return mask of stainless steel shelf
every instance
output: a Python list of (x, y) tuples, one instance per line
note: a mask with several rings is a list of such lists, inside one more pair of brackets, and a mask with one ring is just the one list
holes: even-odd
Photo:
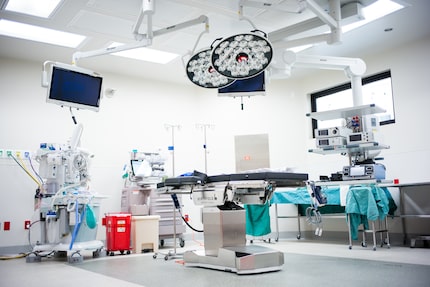
[(340, 109), (320, 112), (307, 113), (306, 116), (310, 117), (317, 120), (329, 120), (342, 118), (346, 118), (356, 116), (361, 116), (373, 114), (386, 112), (387, 111), (379, 107), (374, 104), (363, 105), (359, 106)]
[(326, 155), (325, 154), (350, 154), (362, 153), (366, 151), (372, 150), (376, 150), (389, 149), (390, 147), (386, 145), (382, 145), (376, 142), (369, 142), (367, 143), (346, 145), (333, 147), (332, 146), (324, 148), (320, 148), (310, 149), (307, 151), (314, 153)]

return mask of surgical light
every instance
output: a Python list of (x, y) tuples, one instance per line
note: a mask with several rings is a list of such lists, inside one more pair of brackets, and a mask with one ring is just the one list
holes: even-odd
[(224, 87), (229, 85), (235, 81), (234, 79), (228, 78), (222, 75), (216, 71), (211, 63), (210, 59), (212, 48), (208, 48), (200, 51), (191, 57), (186, 66), (186, 70), (188, 78), (195, 84), (201, 87), (208, 88), (219, 88)]
[(213, 49), (211, 56), (211, 62), (215, 70), (222, 75), (226, 77), (235, 79), (248, 78), (258, 74), (265, 70), (272, 60), (273, 54), (273, 50), (271, 45), (267, 38), (253, 33), (260, 30), (255, 30), (248, 33), (235, 35), (222, 40)]

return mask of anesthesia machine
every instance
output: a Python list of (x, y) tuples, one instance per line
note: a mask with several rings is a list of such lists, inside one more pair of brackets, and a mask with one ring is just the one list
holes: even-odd
[(93, 155), (79, 147), (80, 138), (84, 127), (79, 123), (75, 129), (73, 135), (67, 144), (42, 143), (37, 152), (36, 159), (39, 164), (39, 175), (44, 180), (40, 188), (36, 190), (35, 199), (35, 211), (39, 214), (40, 232), (40, 238), (27, 258), (27, 262), (39, 262), (43, 256), (51, 254), (58, 256), (67, 256), (70, 263), (83, 261), (80, 251), (87, 250), (93, 251), (93, 257), (98, 256), (104, 244), (96, 239), (99, 209), (102, 196), (97, 195), (91, 191), (88, 184), (90, 179), (88, 171), (90, 160)]

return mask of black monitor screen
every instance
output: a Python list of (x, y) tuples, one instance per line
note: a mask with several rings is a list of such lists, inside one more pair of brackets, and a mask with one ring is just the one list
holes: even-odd
[(88, 109), (98, 111), (102, 90), (102, 77), (88, 71), (74, 67), (70, 69), (59, 66), (53, 66), (51, 80), (49, 88), (47, 102), (55, 103), (61, 105), (84, 109)]
[(263, 72), (250, 78), (237, 80), (230, 85), (222, 88), (218, 89), (218, 96), (242, 96), (265, 95), (265, 73)]

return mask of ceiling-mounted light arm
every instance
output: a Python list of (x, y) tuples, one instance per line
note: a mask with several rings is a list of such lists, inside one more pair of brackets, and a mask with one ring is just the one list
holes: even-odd
[(152, 40), (150, 39), (143, 39), (140, 41), (135, 43), (127, 44), (122, 45), (114, 47), (108, 47), (96, 50), (80, 52), (82, 51), (79, 51), (75, 52), (72, 57), (72, 62), (75, 66), (76, 65), (79, 59), (92, 57), (111, 54), (114, 53), (123, 51), (130, 50), (143, 47), (146, 47), (152, 44)]
[[(146, 38), (152, 39), (153, 38), (152, 31), (152, 16), (154, 13), (155, 9), (155, 5), (153, 0), (142, 0), (142, 6), (139, 14), (135, 24), (133, 27), (133, 34), (136, 40), (140, 41)], [(145, 17), (146, 15), (147, 21), (147, 33), (145, 34), (141, 34), (140, 35), (139, 30)]]
[(195, 20), (200, 21), (197, 23), (203, 23), (205, 24), (205, 28), (199, 35), (191, 51), (182, 56), (182, 63), (184, 67), (186, 66), (186, 62), (189, 61), (184, 58), (189, 57), (191, 57), (195, 52), (200, 41), (202, 36), (206, 33), (209, 33), (209, 20), (207, 16), (203, 15), (200, 16), (200, 17)]
[(340, 20), (341, 22), (341, 13), (340, 0), (331, 0), (333, 1), (329, 1), (329, 11), (330, 15), (335, 22), (335, 26), (329, 24), (331, 33), (330, 34), (331, 37), (327, 44), (333, 44), (342, 42), (341, 41), (341, 36), (342, 32), (341, 25)]
[(191, 52), (191, 54), (194, 54), (196, 50), (197, 46), (200, 41), (201, 37), (206, 33), (209, 33), (209, 25), (208, 20), (206, 21), (205, 30), (200, 33), (193, 48)]
[(291, 51), (284, 51), (283, 56), (283, 61), (291, 68), (292, 66), (296, 67), (307, 68), (328, 69), (333, 70), (343, 70), (347, 76), (351, 79), (351, 85), (353, 96), (353, 102), (354, 106), (362, 105), (362, 76), (366, 70), (366, 65), (364, 61), (358, 58), (335, 57), (311, 55), (305, 55), (297, 54)]
[[(341, 36), (341, 26), (340, 22), (342, 19), (342, 10), (340, 4), (340, 0), (329, 0), (329, 13), (328, 13), (312, 0), (305, 0), (307, 7), (318, 17), (310, 19), (304, 21), (269, 33), (269, 39), (275, 49), (285, 49), (324, 42), (331, 44), (339, 43)], [(298, 38), (290, 38), (295, 35), (319, 28), (326, 25), (328, 25), (330, 29), (330, 33), (324, 33)], [(344, 7), (348, 15), (352, 13), (350, 7)]]
[[(83, 52), (79, 51), (75, 52), (72, 57), (72, 63), (77, 64), (78, 59), (104, 55), (139, 48), (148, 46), (152, 44), (153, 33), (152, 30), (152, 16), (155, 10), (155, 5), (153, 0), (142, 0), (142, 6), (136, 22), (133, 27), (133, 34), (135, 39), (140, 42), (113, 47), (109, 47), (96, 50)], [(140, 34), (139, 31), (145, 17), (147, 18), (147, 34)]]
[(185, 54), (181, 58), (183, 66), (185, 67), (188, 60), (189, 59), (185, 59), (188, 57), (188, 58), (192, 56), (195, 52), (202, 36), (204, 36), (202, 35), (209, 32), (208, 28), (207, 30), (206, 28), (205, 31), (202, 31), (197, 38), (196, 43), (195, 42), (194, 46), (191, 51), (189, 51)]
[(243, 7), (242, 2), (246, 2), (244, 1), (240, 1), (239, 6), (239, 10), (238, 12), (239, 16), (239, 20), (244, 20), (250, 23), (250, 25), (254, 28), (252, 29), (257, 30), (257, 28), (253, 22), (248, 18), (244, 16), (243, 9)]
[(284, 1), (280, 1), (280, 3), (274, 3), (257, 1), (247, 0), (240, 0), (239, 2), (239, 6), (242, 7), (246, 6), (247, 7), (259, 8), (267, 10), (272, 10), (298, 14), (304, 11), (306, 7), (305, 0), (298, 0), (295, 6), (292, 5), (289, 7), (285, 5), (279, 5)]
[[(308, 41), (303, 45), (316, 43), (325, 41), (329, 44), (339, 43), (341, 36), (341, 27), (340, 23), (341, 17), (341, 13), (340, 0), (329, 0), (329, 14), (322, 8), (313, 0), (305, 0), (308, 8), (324, 23), (329, 26), (330, 30), (330, 34), (325, 34), (313, 36), (309, 37)], [(303, 43), (305, 39), (300, 39)], [(315, 41), (313, 43), (310, 41)]]
[(168, 33), (173, 32), (199, 24), (205, 24), (205, 29), (209, 29), (209, 21), (207, 16), (203, 15), (202, 15), (197, 18), (174, 25), (163, 28), (153, 32), (154, 37)]
[[(148, 34), (141, 34), (142, 38), (139, 42), (129, 44), (125, 44), (120, 46), (114, 47), (109, 47), (91, 51), (82, 52), (78, 51), (73, 54), (72, 63), (76, 64), (79, 59), (97, 56), (110, 54), (122, 51), (145, 47), (152, 45), (152, 38), (149, 38)], [(208, 20), (207, 16), (202, 15), (195, 19), (188, 21), (175, 25), (160, 29), (156, 31), (148, 33), (154, 36), (162, 35), (171, 32), (190, 27), (199, 24), (204, 23), (206, 28), (208, 25)]]
[(308, 8), (316, 15), (326, 24), (332, 28), (336, 28), (339, 27), (337, 21), (334, 17), (333, 19), (332, 9), (335, 8), (339, 10), (339, 15), (340, 13), (340, 0), (330, 0), (329, 2), (331, 15), (330, 15), (313, 0), (305, 0)]

